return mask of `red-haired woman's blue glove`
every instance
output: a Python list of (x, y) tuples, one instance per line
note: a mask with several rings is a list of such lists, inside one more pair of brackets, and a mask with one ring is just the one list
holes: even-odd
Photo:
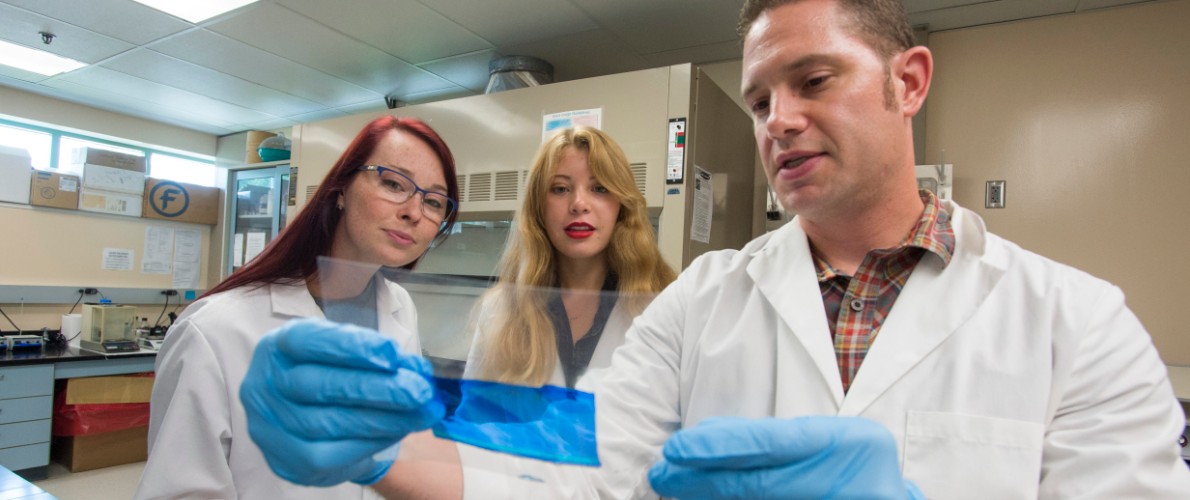
[(395, 341), (374, 330), (322, 320), (296, 319), (271, 332), (259, 342), (239, 393), (247, 415), (249, 435), (260, 448), (271, 469), (282, 478), (301, 485), (330, 486), (348, 481), (369, 485), (379, 480), (392, 465), (393, 456), (376, 455), (397, 443), (409, 433), (429, 428), (443, 416), (443, 406), (434, 399), (429, 362), (418, 355), (401, 352)]

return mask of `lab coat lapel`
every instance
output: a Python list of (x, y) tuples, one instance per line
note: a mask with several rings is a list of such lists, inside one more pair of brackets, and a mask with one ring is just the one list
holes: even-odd
[(850, 416), (859, 415), (903, 376), (951, 335), (973, 315), (998, 282), (1004, 271), (1002, 267), (984, 258), (986, 230), (978, 216), (951, 203), (949, 208), (956, 237), (956, 248), (950, 264), (944, 267), (941, 258), (927, 253), (918, 264), (899, 295), (854, 380), (843, 403), (840, 414)]
[(755, 283), (758, 291), (771, 305), (786, 328), (777, 328), (774, 348), (776, 354), (775, 415), (797, 414), (795, 401), (805, 392), (800, 387), (812, 382), (804, 379), (805, 374), (812, 372), (805, 367), (794, 366), (793, 352), (798, 349), (797, 343), (808, 353), (822, 379), (835, 397), (835, 407), (842, 403), (843, 392), (820, 289), (818, 285), (807, 237), (796, 218), (775, 233), (769, 241), (759, 249), (747, 268), (748, 273)]
[(276, 315), (295, 317), (301, 317), (324, 318), (324, 314), (317, 305), (304, 283), (291, 284), (274, 283), (269, 285), (272, 313)]

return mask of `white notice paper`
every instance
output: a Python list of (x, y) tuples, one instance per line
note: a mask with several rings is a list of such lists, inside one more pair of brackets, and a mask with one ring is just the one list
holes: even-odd
[(244, 235), (240, 233), (234, 234), (233, 245), (233, 253), (232, 257), (233, 261), (233, 267), (239, 267), (243, 265), (244, 243)]
[(134, 258), (134, 250), (128, 249), (104, 248), (102, 252), (102, 260), (101, 269), (106, 270), (129, 271), (133, 269), (132, 265)]
[(175, 236), (175, 243), (173, 255), (173, 265), (172, 288), (183, 289), (190, 289), (197, 288), (199, 279), (201, 248), (201, 232), (194, 230), (177, 230)]
[(141, 272), (148, 274), (169, 274), (171, 270), (171, 265), (174, 242), (174, 230), (170, 228), (153, 226), (147, 226), (145, 230), (145, 237)]
[(711, 230), (713, 205), (713, 191), (711, 174), (695, 164), (694, 187), (694, 204), (690, 231), (692, 240), (708, 244)]
[(557, 130), (582, 125), (597, 129), (601, 129), (601, 124), (602, 108), (593, 108), (595, 109), (575, 110), (547, 114), (543, 116), (542, 142), (544, 142), (554, 135)]
[(244, 261), (246, 264), (256, 257), (264, 248), (266, 235), (264, 232), (251, 232), (247, 234)]

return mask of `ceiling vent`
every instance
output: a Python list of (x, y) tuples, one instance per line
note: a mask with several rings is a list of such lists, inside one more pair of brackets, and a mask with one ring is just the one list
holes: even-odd
[(501, 91), (542, 85), (553, 83), (553, 65), (543, 60), (529, 56), (501, 56), (492, 59), (489, 63), (489, 82), (485, 91), (485, 95)]

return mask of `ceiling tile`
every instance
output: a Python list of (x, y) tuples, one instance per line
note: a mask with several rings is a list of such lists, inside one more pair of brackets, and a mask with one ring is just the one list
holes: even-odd
[(654, 66), (665, 66), (686, 63), (701, 63), (722, 61), (732, 59), (738, 59), (742, 57), (742, 49), (741, 42), (737, 40), (730, 41), (651, 54), (643, 56)]
[(73, 82), (58, 80), (53, 83), (53, 87), (40, 86), (40, 90), (33, 91), (59, 99), (122, 114), (137, 116), (150, 120), (174, 125), (216, 135), (222, 135), (244, 129), (238, 124), (208, 116), (196, 114), (185, 108), (115, 95), (105, 89), (84, 86)]
[(1025, 19), (1035, 17), (1073, 12), (1079, 0), (1050, 0), (1041, 2), (1034, 0), (999, 0), (995, 1), (917, 13), (908, 15), (911, 25), (927, 25), (929, 31), (934, 32), (944, 30)]
[[(94, 63), (133, 48), (131, 44), (26, 10), (0, 3), (0, 38), (17, 44), (39, 49), (87, 63)], [(39, 34), (43, 31), (53, 33), (56, 37), (50, 45), (44, 45)]]
[(319, 70), (383, 95), (394, 94), (398, 96), (448, 88), (453, 84), (382, 51), (345, 36), (294, 12), (270, 3), (264, 3), (242, 11), (238, 16), (229, 17), (207, 27), (212, 30), (282, 57)]
[[(913, 13), (961, 6), (979, 3), (987, 3), (989, 0), (903, 0), (903, 5), (908, 13)], [(991, 0), (993, 2), (999, 0)]]
[[(324, 0), (276, 0), (282, 5), (350, 37), (382, 50), (403, 60), (414, 64), (475, 51), (492, 48), (491, 44), (433, 10), (414, 0), (352, 0), (352, 8), (344, 8), (341, 2), (328, 2)], [(494, 2), (473, 2), (473, 8), (485, 9)]]
[(242, 124), (242, 130), (269, 130), (292, 127), (299, 122), (297, 122), (288, 118), (273, 118), (273, 119), (257, 122), (251, 122)]
[(598, 28), (597, 24), (581, 10), (569, 1), (549, 0), (509, 0), (477, 2), (473, 0), (430, 0), (424, 2), (427, 6), (498, 47), (508, 45), (530, 42)]
[(233, 124), (263, 121), (274, 117), (264, 113), (132, 76), (121, 72), (97, 66), (93, 66), (48, 80), (43, 84), (53, 87), (79, 87), (106, 93), (112, 97), (127, 100), (131, 103), (145, 103), (170, 109), (181, 109), (198, 119), (218, 124), (224, 123)]
[(325, 107), (319, 104), (181, 60), (146, 49), (136, 49), (105, 62), (101, 66), (128, 74), (143, 79), (244, 107), (259, 110), (270, 115), (281, 116), (310, 112)]
[(48, 1), (40, 0), (1, 0), (6, 3), (82, 28), (133, 44), (142, 44), (193, 27), (192, 24), (155, 9), (127, 0)]
[(481, 51), (474, 53), (462, 55), (430, 62), (418, 65), (422, 68), (462, 87), (481, 93), (485, 90), (489, 80), (488, 64), (491, 59), (499, 56), (493, 51)]
[(1146, 3), (1154, 0), (1080, 0), (1078, 4), (1077, 10), (1081, 12), (1082, 11), (1126, 5), (1140, 3)]
[(337, 108), (340, 111), (348, 115), (379, 111), (387, 109), (386, 103), (382, 100), (380, 101), (371, 101), (358, 103)]
[(577, 4), (608, 31), (617, 35), (642, 54), (661, 52), (739, 39), (734, 30), (739, 14), (740, 2), (720, 0), (583, 0)]
[(354, 84), (211, 31), (197, 29), (153, 44), (149, 46), (155, 51), (299, 97), (330, 107), (336, 107), (369, 99), (381, 99), (382, 95)]
[(592, 30), (540, 41), (501, 48), (500, 53), (504, 55), (525, 55), (539, 58), (551, 63), (555, 67), (554, 81), (563, 81), (648, 68), (650, 64), (647, 60), (618, 38), (603, 30)]
[(0, 65), (0, 75), (22, 81), (34, 83), (42, 81), (48, 78), (47, 76), (37, 73), (31, 72), (8, 66)]
[(287, 117), (293, 123), (304, 123), (346, 116), (349, 114), (337, 109), (326, 109), (315, 112)]

